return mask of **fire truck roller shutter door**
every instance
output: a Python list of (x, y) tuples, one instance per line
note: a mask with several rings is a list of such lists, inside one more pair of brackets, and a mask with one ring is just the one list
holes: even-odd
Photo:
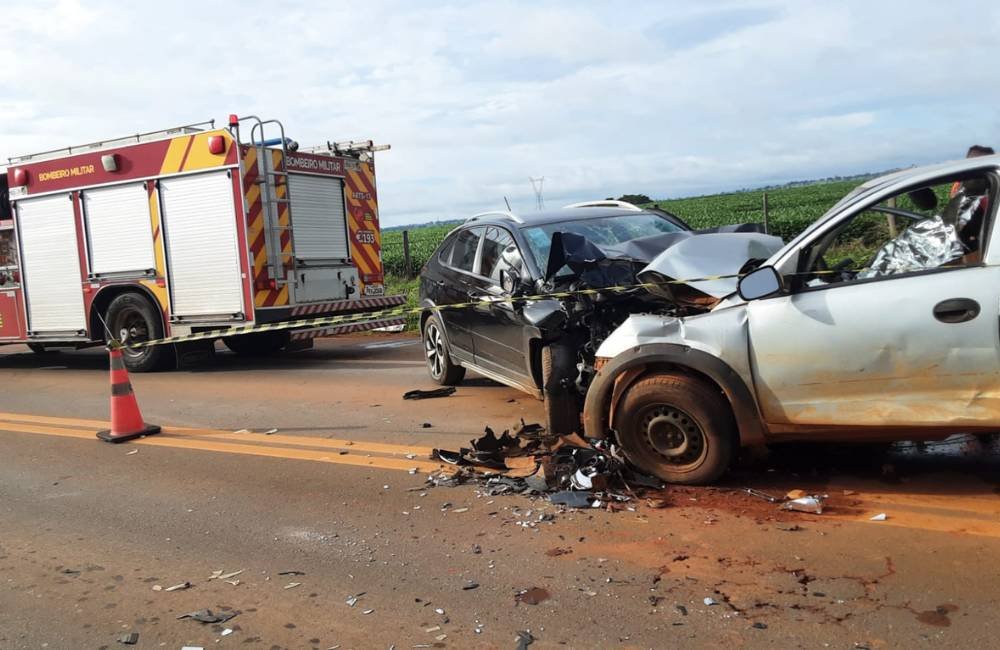
[(34, 333), (51, 334), (65, 332), (75, 333), (86, 329), (86, 322), (80, 272), (80, 261), (73, 204), (67, 193), (19, 200), (16, 205), (19, 233), (22, 249), (25, 291), (28, 308), (28, 330)]
[(345, 259), (350, 257), (347, 234), (347, 226), (344, 206), (343, 181), (339, 178), (298, 174), (289, 174), (289, 183), (295, 252), (297, 258), (305, 260), (328, 260)]
[(155, 269), (155, 261), (148, 195), (144, 182), (83, 191), (84, 208), (90, 247), (90, 271), (94, 274), (103, 274), (135, 272), (139, 273)]
[(229, 316), (243, 312), (240, 268), (232, 184), (226, 171), (161, 179), (160, 185), (171, 297), (172, 316), (179, 317)]

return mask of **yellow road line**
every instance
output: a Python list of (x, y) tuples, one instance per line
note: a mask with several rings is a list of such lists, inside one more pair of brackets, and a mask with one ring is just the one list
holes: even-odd
[[(180, 427), (165, 427), (170, 433), (197, 436), (210, 436), (214, 438), (242, 442), (277, 444), (284, 444), (386, 454), (429, 456), (432, 451), (431, 447), (413, 445), (398, 445), (383, 443), (276, 434), (268, 435), (251, 433), (239, 433), (221, 430)], [(109, 422), (97, 420), (43, 416), (0, 412), (0, 421), (5, 422), (41, 424), (76, 427), (91, 427), (96, 430), (108, 428)]]
[[(360, 456), (356, 454), (334, 454), (327, 451), (230, 443), (199, 439), (194, 437), (172, 435), (168, 429), (161, 434), (132, 441), (139, 445), (210, 451), (277, 458), (281, 458), (395, 470), (408, 470), (415, 468), (423, 473), (442, 469), (450, 472), (450, 467), (442, 464), (424, 460), (414, 460), (373, 456)], [(95, 430), (66, 428), (0, 421), (0, 430), (19, 433), (28, 433), (95, 440)]]

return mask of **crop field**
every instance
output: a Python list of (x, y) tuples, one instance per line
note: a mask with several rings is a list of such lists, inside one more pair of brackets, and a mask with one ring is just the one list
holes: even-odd
[[(770, 232), (788, 241), (820, 216), (830, 207), (860, 183), (861, 178), (841, 181), (823, 182), (768, 190), (768, 220)], [(763, 221), (763, 192), (759, 190), (737, 192), (657, 201), (653, 204), (680, 217), (696, 229), (707, 228), (727, 224)], [(408, 229), (413, 273), (417, 273), (447, 233), (456, 226), (456, 222), (449, 224), (436, 224)], [(382, 233), (382, 256), (386, 274), (392, 276), (404, 276), (404, 259), (401, 230), (391, 230)]]

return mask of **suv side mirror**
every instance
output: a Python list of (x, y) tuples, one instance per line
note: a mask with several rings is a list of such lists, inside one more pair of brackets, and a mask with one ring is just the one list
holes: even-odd
[(520, 276), (516, 269), (512, 268), (508, 268), (506, 269), (501, 269), (500, 275), (501, 287), (504, 293), (513, 296), (522, 288), (522, 281)]
[(783, 291), (782, 278), (772, 266), (763, 266), (740, 278), (737, 289), (739, 296), (744, 300), (748, 301), (767, 297)]

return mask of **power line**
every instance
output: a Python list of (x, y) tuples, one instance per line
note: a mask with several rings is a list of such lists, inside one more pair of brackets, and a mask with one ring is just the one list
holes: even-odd
[(540, 210), (544, 209), (544, 202), (542, 189), (543, 187), (544, 177), (535, 178), (529, 177), (531, 183), (536, 196), (536, 208)]

